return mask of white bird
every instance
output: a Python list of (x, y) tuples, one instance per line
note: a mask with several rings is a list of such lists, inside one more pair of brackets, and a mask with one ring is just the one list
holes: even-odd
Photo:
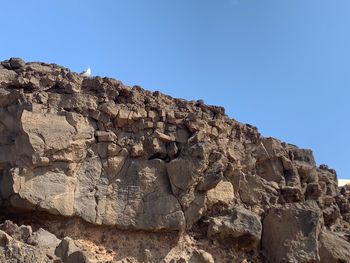
[(90, 65), (86, 70), (80, 73), (81, 76), (86, 77), (90, 77), (91, 75), (91, 70)]

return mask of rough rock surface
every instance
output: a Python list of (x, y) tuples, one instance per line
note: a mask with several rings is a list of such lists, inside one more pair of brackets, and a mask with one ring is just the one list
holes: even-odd
[[(26, 63), (17, 57), (0, 63), (0, 201), (3, 221), (10, 218), (17, 223), (23, 222), (22, 230), (8, 230), (4, 221), (0, 244), (0, 262), (103, 262), (349, 262), (350, 187), (337, 188), (336, 172), (325, 165), (317, 166), (311, 151), (275, 139), (261, 136), (256, 128), (229, 118), (222, 107), (206, 105), (201, 100), (193, 101), (172, 98), (159, 92), (150, 92), (138, 86), (129, 87), (114, 79), (97, 77), (86, 78), (56, 64)], [(118, 231), (118, 238), (113, 235)]]
[(297, 203), (287, 204), (271, 208), (263, 221), (263, 239), (262, 244), (266, 251), (270, 262), (317, 262), (320, 260), (318, 248), (318, 239), (321, 226), (322, 223), (319, 208), (313, 203), (309, 202), (304, 204)]

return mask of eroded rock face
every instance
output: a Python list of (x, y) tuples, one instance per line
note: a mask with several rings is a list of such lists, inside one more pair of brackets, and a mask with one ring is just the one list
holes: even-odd
[(207, 234), (209, 238), (215, 238), (220, 240), (226, 243), (232, 243), (232, 246), (238, 246), (239, 249), (252, 250), (257, 249), (259, 245), (262, 232), (262, 227), (259, 216), (254, 213), (242, 207), (237, 207), (227, 216), (220, 216), (212, 218), (209, 226)]
[[(54, 64), (38, 63), (26, 63), (20, 59), (14, 58), (0, 63), (0, 203), (5, 211), (12, 211), (16, 213), (31, 213), (42, 212), (60, 217), (64, 220), (78, 218), (95, 226), (108, 227), (130, 231), (191, 233), (200, 240), (231, 244), (234, 252), (226, 260), (262, 262), (265, 256), (273, 262), (316, 262), (326, 255), (330, 257), (326, 246), (331, 247), (336, 237), (328, 234), (330, 241), (320, 243), (320, 232), (325, 229), (346, 235), (350, 221), (350, 190), (346, 188), (338, 189), (335, 171), (324, 165), (317, 167), (311, 151), (270, 138), (262, 137), (254, 126), (237, 122), (224, 114), (224, 108), (206, 105), (201, 101), (188, 101), (172, 98), (159, 92), (149, 92), (137, 86), (129, 87), (114, 79), (97, 77), (87, 78)], [(198, 260), (199, 256), (190, 252), (175, 260)], [(223, 253), (216, 251), (210, 251), (215, 261)], [(276, 247), (284, 242), (283, 249), (277, 253)], [(280, 227), (281, 233), (276, 232), (275, 227)], [(350, 246), (345, 240), (342, 247)], [(148, 261), (156, 256), (146, 256)], [(237, 246), (240, 241), (246, 245)], [(151, 253), (152, 248), (144, 248)], [(261, 238), (263, 246), (259, 246)]]
[(263, 236), (262, 245), (267, 252), (270, 262), (317, 262), (320, 260), (318, 246), (318, 240), (321, 227), (322, 227), (321, 212), (316, 204), (312, 202), (304, 204), (288, 204), (271, 208), (263, 221)]

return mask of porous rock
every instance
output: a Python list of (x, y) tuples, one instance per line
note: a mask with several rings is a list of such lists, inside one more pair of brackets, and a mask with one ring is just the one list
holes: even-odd
[[(350, 234), (350, 191), (347, 187), (337, 188), (337, 173), (324, 164), (317, 167), (311, 150), (305, 149), (271, 138), (261, 136), (256, 127), (229, 118), (222, 107), (206, 105), (203, 101), (189, 101), (173, 98), (159, 92), (150, 92), (138, 86), (130, 87), (115, 79), (96, 77), (84, 77), (58, 65), (36, 62), (25, 62), (17, 57), (1, 62), (0, 69), (0, 203), (5, 219), (13, 212), (19, 219), (21, 214), (33, 214), (45, 220), (47, 215), (54, 216), (64, 222), (73, 218), (86, 223), (86, 230), (95, 227), (118, 229), (132, 233), (167, 233), (171, 235), (192, 235), (197, 241), (187, 250), (180, 249), (182, 254), (172, 258), (171, 253), (159, 253), (150, 247), (142, 247), (141, 251), (149, 250), (155, 262), (169, 262), (175, 258), (188, 261), (197, 249), (191, 248), (209, 241), (220, 245), (203, 247), (219, 262), (248, 260), (254, 262), (263, 262), (266, 258), (274, 262), (318, 262), (322, 257), (342, 259), (348, 255), (343, 251), (349, 248), (349, 242), (343, 238), (338, 250), (331, 248), (340, 236), (345, 237)], [(31, 246), (26, 236), (30, 228), (22, 227), (21, 231), (15, 231), (13, 235), (2, 235), (9, 244), (20, 242), (23, 249)], [(118, 248), (109, 245), (108, 250), (119, 252)], [(52, 239), (39, 231), (46, 241)], [(37, 250), (41, 257), (40, 246), (33, 246)], [(133, 260), (139, 258), (143, 255), (132, 255)], [(243, 243), (241, 250), (235, 243)], [(262, 247), (258, 246), (262, 236)], [(19, 258), (19, 262), (30, 259)], [(91, 237), (91, 243), (98, 242)]]
[(263, 227), (262, 246), (267, 252), (268, 258), (270, 262), (317, 262), (320, 260), (318, 244), (319, 235), (322, 225), (322, 221), (321, 212), (316, 204), (311, 202), (306, 204), (287, 204), (270, 208), (266, 216), (263, 221)]
[(209, 226), (207, 234), (209, 238), (214, 238), (223, 241), (227, 244), (227, 242), (231, 243), (236, 246), (240, 249), (248, 250), (252, 250), (257, 248), (259, 244), (261, 236), (262, 230), (262, 226), (259, 217), (254, 213), (242, 207), (237, 207), (227, 216), (220, 216), (212, 218)]

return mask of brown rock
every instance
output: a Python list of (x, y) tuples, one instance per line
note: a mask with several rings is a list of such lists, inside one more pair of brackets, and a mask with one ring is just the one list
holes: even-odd
[(324, 230), (320, 233), (319, 242), (319, 246), (320, 262), (323, 263), (329, 263), (348, 262), (350, 258), (349, 243), (335, 233), (325, 230)]
[[(9, 212), (20, 220), (24, 211), (47, 221), (52, 213), (58, 221), (66, 222), (69, 216), (101, 227), (102, 231), (111, 226), (107, 232), (117, 229), (125, 229), (132, 240), (137, 234), (146, 237), (133, 252), (129, 249), (114, 251), (114, 246), (123, 246), (124, 240), (108, 246), (120, 261), (135, 261), (148, 248), (154, 262), (169, 261), (171, 257), (189, 260), (198, 246), (208, 251), (220, 262), (238, 262), (246, 259), (252, 262), (263, 262), (265, 256), (272, 262), (317, 262), (323, 258), (343, 260), (348, 243), (339, 241), (341, 252), (332, 246), (340, 238), (345, 241), (350, 224), (350, 189), (337, 187), (336, 172), (325, 165), (317, 167), (311, 151), (271, 138), (263, 138), (254, 126), (237, 122), (224, 114), (223, 108), (205, 105), (203, 101), (189, 101), (173, 98), (159, 92), (149, 92), (138, 86), (129, 87), (116, 80), (98, 77), (86, 78), (57, 65), (44, 63), (25, 63), (18, 59), (1, 62), (0, 71), (0, 203), (5, 218)], [(0, 262), (7, 262), (4, 251), (11, 251), (24, 262), (30, 262), (23, 251), (30, 248), (20, 238), (3, 235), (0, 251)], [(177, 235), (172, 231), (191, 236), (192, 240), (181, 244), (181, 248), (168, 240)], [(259, 248), (259, 217), (264, 218), (263, 251)], [(152, 247), (160, 247), (155, 238), (150, 241), (149, 236), (157, 235), (162, 230), (162, 246), (172, 244), (156, 252)], [(318, 233), (330, 228), (334, 233), (325, 235), (321, 249)], [(227, 250), (227, 244), (240, 243), (242, 249)], [(31, 252), (27, 254), (38, 262), (46, 261)], [(88, 234), (94, 226), (87, 224), (83, 234)], [(205, 240), (205, 234), (209, 225), (211, 241)], [(48, 262), (58, 260), (58, 258), (48, 258)], [(114, 234), (108, 233), (106, 241)], [(42, 248), (35, 247), (39, 254)], [(19, 250), (10, 250), (17, 246)]]
[(287, 204), (283, 206), (277, 206), (270, 209), (263, 221), (263, 231), (262, 246), (266, 251), (270, 262), (318, 262), (320, 259), (319, 255), (318, 242), (319, 233), (322, 226), (322, 221), (321, 212), (315, 203), (300, 204), (296, 203), (294, 204)]
[(227, 244), (227, 242), (233, 243), (238, 249), (247, 250), (253, 250), (257, 248), (259, 244), (261, 236), (262, 231), (262, 227), (260, 219), (257, 215), (246, 209), (242, 207), (236, 207), (229, 216), (216, 217), (212, 219), (209, 226), (207, 235), (211, 238), (215, 238), (219, 239), (223, 241)]

